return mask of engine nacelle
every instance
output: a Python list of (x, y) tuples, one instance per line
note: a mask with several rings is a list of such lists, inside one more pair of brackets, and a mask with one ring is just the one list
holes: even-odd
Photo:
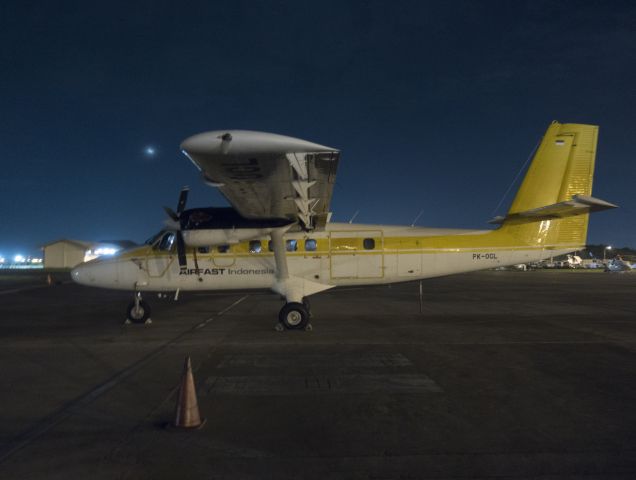
[(184, 241), (187, 246), (199, 247), (225, 245), (238, 243), (244, 241), (261, 238), (270, 235), (272, 228), (234, 228), (232, 229), (206, 229), (186, 230), (182, 231)]

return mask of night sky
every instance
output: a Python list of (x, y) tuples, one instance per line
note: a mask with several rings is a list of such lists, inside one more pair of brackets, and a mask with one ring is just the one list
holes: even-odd
[(636, 7), (633, 2), (539, 1), (451, 1), (447, 2), (401, 1), (232, 1), (216, 2), (50, 2), (8, 1), (0, 3), (0, 197), (4, 218), (0, 225), (0, 256), (37, 253), (39, 245), (60, 238), (88, 240), (127, 239), (142, 241), (163, 226), (163, 204), (175, 208), (180, 187), (189, 184), (192, 190), (188, 207), (226, 205), (224, 198), (200, 181), (198, 170), (178, 151), (181, 140), (197, 132), (219, 129), (261, 130), (297, 137), (341, 149), (342, 157), (332, 204), (335, 221), (347, 221), (358, 209), (357, 223), (410, 224), (423, 208), (418, 226), (485, 228), (492, 215), (505, 213), (513, 194), (494, 212), (506, 190), (552, 119), (601, 125), (593, 196), (617, 203), (621, 209), (592, 215), (588, 242), (636, 247)]

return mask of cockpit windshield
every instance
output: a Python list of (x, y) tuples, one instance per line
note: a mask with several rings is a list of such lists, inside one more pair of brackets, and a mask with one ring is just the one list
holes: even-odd
[(176, 237), (176, 233), (172, 231), (161, 230), (161, 231), (154, 235), (144, 242), (147, 246), (148, 245), (152, 246), (154, 250), (168, 251), (172, 251), (175, 243)]
[(166, 231), (162, 230), (153, 235), (144, 242), (144, 244), (149, 245), (154, 245), (162, 236), (165, 232)]

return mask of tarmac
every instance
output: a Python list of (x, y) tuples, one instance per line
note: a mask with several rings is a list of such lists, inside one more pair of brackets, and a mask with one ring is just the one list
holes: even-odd
[[(313, 331), (278, 331), (274, 329), (281, 299), (265, 292), (181, 294), (179, 301), (146, 295), (153, 309), (151, 325), (123, 325), (129, 293), (87, 288), (72, 284), (0, 283), (0, 479), (44, 478), (139, 479), (183, 478), (372, 479), (450, 478), (635, 479), (636, 471), (636, 274), (538, 271), (520, 272), (491, 271), (422, 281), (423, 301), (420, 313), (419, 283), (329, 291), (312, 297)], [(191, 356), (200, 410), (207, 423), (199, 430), (182, 430), (166, 427), (174, 418), (177, 388), (186, 355)]]

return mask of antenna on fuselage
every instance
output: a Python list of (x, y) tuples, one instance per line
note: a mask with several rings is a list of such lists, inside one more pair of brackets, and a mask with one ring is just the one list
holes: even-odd
[(357, 210), (353, 215), (351, 218), (348, 223), (351, 224), (359, 213), (359, 210)]
[(424, 212), (424, 209), (422, 209), (414, 219), (410, 227), (414, 227), (417, 221), (421, 216)]

